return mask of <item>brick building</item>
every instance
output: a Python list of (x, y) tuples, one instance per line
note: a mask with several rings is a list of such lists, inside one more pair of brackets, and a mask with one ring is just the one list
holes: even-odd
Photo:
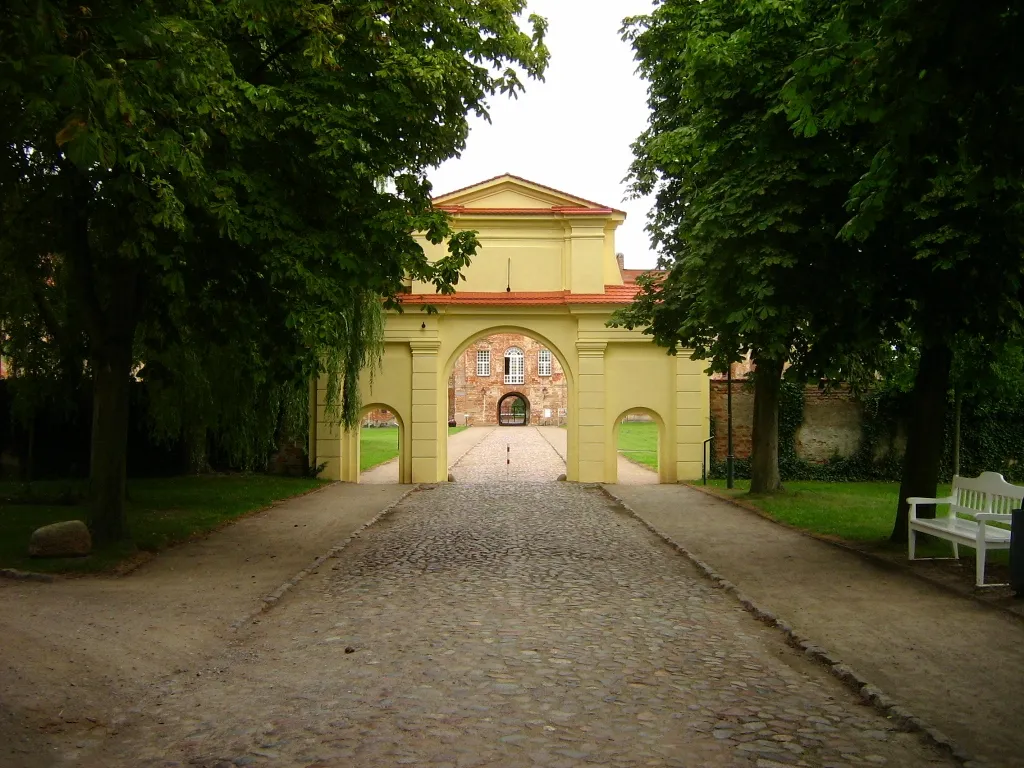
[[(494, 334), (471, 344), (455, 363), (448, 385), (448, 419), (459, 425), (499, 424), (499, 407), (505, 415), (504, 421), (526, 420), (533, 425), (556, 425), (565, 423), (567, 408), (567, 383), (561, 365), (551, 351), (535, 340), (519, 334)], [(516, 395), (520, 396), (525, 412), (516, 403)]]

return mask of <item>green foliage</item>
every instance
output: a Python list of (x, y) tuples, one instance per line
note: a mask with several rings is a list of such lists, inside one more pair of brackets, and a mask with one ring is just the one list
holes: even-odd
[(650, 81), (651, 124), (633, 146), (635, 157), (631, 170), (634, 192), (656, 196), (648, 229), (660, 251), (664, 275), (638, 281), (643, 289), (632, 306), (616, 315), (615, 324), (644, 328), (660, 345), (692, 349), (695, 358), (709, 360), (713, 371), (725, 371), (727, 364), (750, 353), (757, 359), (798, 360), (810, 367), (826, 363), (812, 337), (818, 328), (850, 328), (832, 321), (856, 300), (856, 283), (844, 280), (854, 252), (835, 239), (842, 224), (842, 206), (849, 185), (860, 171), (857, 156), (832, 134), (823, 133), (813, 139), (794, 138), (779, 96), (809, 28), (808, 3), (738, 2), (731, 0), (666, 0), (648, 15), (626, 20), (625, 34), (635, 47), (641, 71)]
[(859, 244), (861, 267), (871, 278), (865, 281), (865, 311), (893, 331), (893, 320), (912, 333), (922, 348), (945, 346), (952, 349), (994, 350), (1005, 340), (1021, 334), (1024, 227), (1024, 148), (1017, 138), (1024, 127), (1024, 100), (1018, 67), (1010, 61), (1024, 27), (1021, 9), (996, 3), (977, 8), (949, 0), (923, 6), (904, 0), (847, 0), (832, 4), (817, 19), (783, 93), (788, 115), (799, 135), (833, 132), (849, 137), (853, 149), (868, 161), (864, 173), (850, 189), (842, 237)]
[[(432, 208), (426, 171), (462, 150), (468, 131), (467, 114), (487, 115), (487, 98), (521, 91), (521, 75), (540, 78), (547, 61), (544, 20), (531, 16), (529, 31), (518, 26), (525, 0), (388, 3), (233, 0), (224, 2), (100, 0), (84, 6), (43, 0), (12, 0), (0, 20), (0, 335), (18, 367), (45, 370), (43, 355), (70, 361), (65, 370), (89, 370), (115, 407), (102, 409), (93, 431), (94, 482), (100, 515), (120, 518), (125, 405), (118, 389), (140, 362), (179, 394), (165, 401), (190, 404), (177, 419), (192, 439), (219, 408), (237, 409), (240, 445), (257, 446), (278, 418), (277, 400), (290, 398), (314, 376), (329, 375), (331, 412), (351, 427), (358, 411), (356, 376), (380, 354), (381, 302), (390, 307), (408, 276), (450, 293), (477, 248), (473, 232), (452, 232), (447, 215)], [(413, 236), (418, 231), (433, 243), (449, 242), (447, 256), (431, 264)], [(103, 535), (123, 535), (124, 525), (115, 521)]]

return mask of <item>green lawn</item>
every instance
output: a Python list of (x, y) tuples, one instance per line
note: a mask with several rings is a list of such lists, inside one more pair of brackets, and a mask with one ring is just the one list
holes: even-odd
[[(883, 482), (827, 482), (796, 481), (784, 482), (785, 491), (779, 494), (749, 495), (749, 480), (737, 480), (732, 491), (725, 489), (725, 480), (710, 480), (708, 484), (718, 492), (755, 506), (781, 522), (819, 534), (847, 541), (868, 544), (878, 549), (907, 551), (905, 546), (888, 542), (894, 523), (900, 484)], [(933, 540), (917, 547), (923, 556), (949, 556), (951, 548), (947, 541)], [(988, 554), (992, 562), (1007, 563), (1007, 553), (1002, 551)], [(938, 486), (938, 496), (949, 495), (949, 484)], [(972, 550), (961, 546), (961, 556), (972, 556)]]
[[(275, 501), (299, 494), (325, 484), (317, 479), (256, 475), (207, 476), (133, 480), (128, 483), (128, 513), (130, 529), (138, 550), (157, 551), (213, 530), (245, 514), (265, 507)], [(14, 482), (0, 482), (0, 567), (49, 572), (94, 572), (108, 570), (135, 553), (135, 549), (119, 547), (98, 551), (89, 557), (53, 560), (28, 558), (26, 551), (31, 532), (42, 525), (72, 519), (85, 519), (88, 511), (74, 500), (82, 498), (85, 485), (62, 481), (34, 482), (30, 487)]]
[(619, 432), (617, 450), (630, 460), (655, 470), (658, 468), (657, 444), (658, 440), (658, 425), (653, 422), (624, 422), (619, 425)]
[[(399, 427), (361, 427), (360, 432), (360, 472), (392, 460), (398, 456), (398, 439)], [(466, 425), (465, 426), (448, 427), (448, 434), (452, 435), (467, 429)]]

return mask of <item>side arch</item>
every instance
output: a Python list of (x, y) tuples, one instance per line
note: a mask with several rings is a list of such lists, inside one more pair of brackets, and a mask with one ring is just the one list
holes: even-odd
[(394, 415), (398, 428), (398, 482), (402, 484), (411, 483), (411, 449), (407, 436), (406, 421), (399, 409), (382, 400), (362, 404), (356, 429), (346, 431), (344, 438), (343, 481), (358, 483), (360, 478), (360, 463), (361, 457), (360, 438), (363, 420), (366, 414), (375, 410), (386, 410)]
[(622, 419), (631, 414), (643, 414), (651, 417), (653, 421), (657, 426), (658, 434), (657, 445), (658, 467), (657, 471), (660, 483), (676, 483), (676, 477), (674, 446), (674, 440), (670, 439), (666, 422), (660, 413), (654, 409), (644, 406), (637, 405), (624, 409), (615, 417), (610, 426), (610, 433), (608, 442), (609, 450), (608, 465), (613, 473), (614, 482), (618, 482), (618, 441)]

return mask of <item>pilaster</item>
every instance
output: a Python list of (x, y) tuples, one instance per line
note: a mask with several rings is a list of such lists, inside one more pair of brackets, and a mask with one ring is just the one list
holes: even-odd
[(676, 473), (679, 480), (698, 479), (701, 475), (704, 445), (703, 440), (709, 436), (709, 379), (703, 369), (703, 364), (690, 359), (688, 355), (681, 353), (676, 358), (675, 390), (676, 394)]
[(578, 401), (577, 406), (578, 419), (579, 471), (579, 482), (601, 482), (606, 480), (606, 450), (607, 446), (606, 425), (606, 390), (605, 359), (606, 341), (577, 341), (576, 346), (579, 360), (577, 380)]
[(439, 463), (444, 458), (439, 454), (440, 426), (446, 427), (446, 420), (439, 423), (440, 393), (438, 356), (440, 341), (434, 337), (409, 341), (412, 358), (412, 399), (411, 418), (408, 432), (411, 446), (412, 483), (436, 482), (448, 476), (440, 477)]

